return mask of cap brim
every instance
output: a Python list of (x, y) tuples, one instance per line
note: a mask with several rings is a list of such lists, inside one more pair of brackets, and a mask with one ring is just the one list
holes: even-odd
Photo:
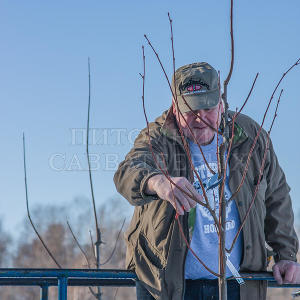
[[(196, 94), (182, 95), (178, 96), (177, 101), (178, 99), (178, 104), (179, 108), (182, 113), (188, 112), (191, 110), (209, 109), (215, 107), (219, 102), (219, 91), (218, 89), (216, 90), (210, 91), (203, 93)], [(185, 100), (189, 106), (189, 107), (186, 105)]]

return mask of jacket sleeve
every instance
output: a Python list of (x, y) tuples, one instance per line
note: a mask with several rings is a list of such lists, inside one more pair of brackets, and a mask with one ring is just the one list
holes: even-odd
[(134, 146), (127, 155), (124, 161), (120, 163), (117, 171), (114, 176), (114, 182), (118, 192), (122, 195), (134, 206), (143, 205), (159, 198), (155, 195), (146, 195), (144, 192), (148, 179), (157, 174), (162, 174), (162, 172), (155, 162), (153, 155), (154, 154), (161, 168), (163, 168), (164, 164), (162, 159), (163, 149), (161, 141), (162, 138), (158, 129), (150, 131), (151, 138), (152, 152), (150, 150), (148, 134), (147, 129), (143, 129), (135, 141)]
[(270, 141), (269, 157), (266, 177), (268, 186), (266, 192), (265, 204), (266, 206), (265, 231), (266, 241), (273, 249), (276, 254), (274, 258), (276, 262), (280, 260), (288, 260), (297, 261), (296, 255), (298, 251), (298, 240), (294, 228), (294, 218), (291, 200), (289, 193), (290, 189), (286, 181), (284, 173), (279, 164), (271, 142)]

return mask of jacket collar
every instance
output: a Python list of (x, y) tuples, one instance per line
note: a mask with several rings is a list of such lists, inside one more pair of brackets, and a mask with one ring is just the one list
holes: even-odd
[[(173, 113), (172, 106), (171, 106), (168, 111), (164, 112), (164, 113), (162, 116), (163, 120), (164, 119), (161, 129), (161, 133), (168, 137), (170, 139), (182, 145), (183, 147), (182, 137), (181, 139), (180, 133), (175, 117)], [(165, 120), (164, 118), (165, 116)]]
[[(240, 145), (245, 141), (248, 139), (248, 135), (244, 129), (242, 127), (239, 122), (239, 117), (237, 117), (237, 118), (234, 125), (234, 137), (233, 141), (232, 148), (238, 147)], [(232, 128), (232, 118), (234, 114), (234, 112), (232, 111), (228, 111), (229, 119), (230, 117), (229, 126), (230, 134), (231, 136)]]

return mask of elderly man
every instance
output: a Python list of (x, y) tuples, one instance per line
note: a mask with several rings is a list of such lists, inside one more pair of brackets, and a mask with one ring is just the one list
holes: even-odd
[[(217, 73), (208, 63), (194, 63), (178, 68), (171, 84), (177, 95), (177, 103), (173, 100), (172, 107), (149, 125), (151, 148), (147, 129), (142, 130), (135, 142), (134, 146), (120, 165), (114, 177), (117, 189), (135, 208), (134, 214), (125, 238), (127, 245), (126, 267), (135, 271), (140, 281), (137, 285), (137, 299), (186, 299), (218, 299), (218, 285), (216, 276), (203, 267), (189, 249), (175, 217), (177, 211), (184, 233), (190, 244), (191, 248), (210, 270), (218, 274), (218, 238), (213, 218), (208, 209), (195, 201), (203, 201), (203, 196), (198, 179), (208, 188), (209, 181), (218, 170), (216, 149), (223, 142), (220, 127), (222, 114), (224, 110), (219, 94)], [(265, 271), (268, 265), (266, 243), (273, 249), (276, 264), (273, 268), (275, 278), (279, 282), (293, 283), (300, 281), (300, 268), (296, 261), (298, 242), (293, 225), (293, 214), (288, 186), (271, 144), (270, 145), (256, 199), (240, 235), (229, 257), (232, 267), (226, 269), (226, 276), (231, 277), (235, 271)], [(251, 201), (258, 179), (259, 172), (266, 143), (267, 132), (262, 131), (255, 146), (245, 181), (233, 201), (228, 202), (226, 210), (226, 247), (229, 248)], [(241, 113), (235, 121), (233, 143), (229, 158), (225, 184), (225, 200), (229, 199), (240, 184), (247, 156), (260, 125)], [(266, 299), (266, 282), (250, 281), (240, 286), (236, 280), (229, 280), (228, 285), (228, 299)], [(206, 194), (211, 207), (218, 213), (218, 185), (206, 189)], [(166, 169), (173, 183), (165, 176), (162, 169)], [(187, 196), (193, 194), (193, 199)], [(191, 162), (197, 175), (192, 169)], [(182, 115), (177, 113), (178, 108)]]

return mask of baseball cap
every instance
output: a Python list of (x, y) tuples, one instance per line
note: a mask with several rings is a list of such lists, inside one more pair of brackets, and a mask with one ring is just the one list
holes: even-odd
[(207, 109), (214, 107), (218, 104), (219, 100), (218, 74), (216, 70), (206, 62), (199, 62), (185, 65), (177, 69), (175, 73), (175, 81), (173, 75), (172, 84), (172, 89), (175, 96), (175, 83), (176, 85), (176, 90), (178, 105), (181, 112), (184, 113), (190, 111), (189, 107), (184, 103), (183, 97), (188, 104), (192, 110)]

